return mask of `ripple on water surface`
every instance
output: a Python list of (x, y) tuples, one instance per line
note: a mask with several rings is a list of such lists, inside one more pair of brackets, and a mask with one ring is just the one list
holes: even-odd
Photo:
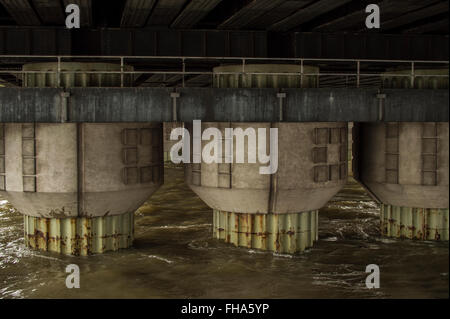
[[(136, 212), (134, 247), (120, 252), (86, 257), (63, 256), (51, 253), (34, 252), (24, 247), (22, 216), (4, 200), (0, 199), (0, 298), (437, 298), (448, 298), (448, 243), (436, 242), (424, 242), (381, 238), (379, 232), (379, 209), (377, 204), (371, 200), (360, 186), (353, 180), (319, 212), (319, 240), (312, 249), (295, 256), (233, 247), (212, 238), (212, 212), (183, 182), (183, 172), (181, 167), (165, 168), (165, 185)], [(69, 264), (79, 264), (81, 275), (81, 289), (67, 289), (65, 285), (65, 267)], [(381, 279), (381, 288), (368, 290), (365, 286), (365, 269), (368, 264), (380, 265)]]

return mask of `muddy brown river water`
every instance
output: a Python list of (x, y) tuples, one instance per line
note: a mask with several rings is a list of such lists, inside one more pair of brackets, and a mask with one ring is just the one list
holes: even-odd
[[(4, 200), (0, 198), (0, 298), (449, 298), (449, 242), (424, 242), (381, 238), (379, 232), (379, 208), (356, 182), (350, 180), (346, 187), (329, 202), (319, 213), (319, 240), (313, 248), (302, 254), (294, 256), (277, 254), (234, 247), (212, 238), (212, 212), (184, 183), (183, 169), (179, 166), (165, 169), (166, 184), (136, 212), (134, 248), (87, 257), (74, 257), (34, 251), (24, 247), (22, 216)], [(66, 276), (65, 269), (68, 264), (76, 264), (80, 267), (81, 289), (67, 289), (65, 285)], [(365, 283), (367, 264), (377, 264), (380, 268), (380, 289), (367, 289)]]

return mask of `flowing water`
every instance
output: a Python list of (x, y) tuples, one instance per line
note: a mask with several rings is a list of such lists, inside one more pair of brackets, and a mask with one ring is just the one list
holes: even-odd
[[(424, 242), (381, 238), (379, 232), (379, 208), (353, 180), (319, 212), (319, 240), (312, 249), (295, 256), (277, 254), (235, 247), (221, 242), (212, 238), (212, 212), (183, 182), (183, 171), (181, 167), (172, 167), (165, 170), (166, 184), (136, 212), (134, 248), (87, 257), (62, 256), (57, 254), (33, 251), (23, 246), (23, 217), (4, 200), (0, 200), (0, 298), (449, 298), (449, 242)], [(68, 264), (76, 264), (80, 267), (81, 289), (67, 289), (65, 285), (66, 276), (65, 269)], [(380, 289), (367, 289), (365, 283), (367, 264), (377, 264), (380, 268)]]

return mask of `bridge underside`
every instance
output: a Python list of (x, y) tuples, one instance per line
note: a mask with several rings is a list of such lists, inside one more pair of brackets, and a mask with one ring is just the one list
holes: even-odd
[[(288, 253), (304, 251), (318, 239), (318, 211), (346, 184), (351, 160), (353, 175), (381, 205), (381, 235), (431, 240), (448, 240), (449, 120), (448, 73), (448, 1), (431, 0), (377, 1), (343, 0), (116, 0), (0, 0), (0, 194), (24, 214), (26, 244), (33, 248), (82, 255), (129, 247), (133, 240), (133, 212), (162, 184), (165, 158), (172, 126), (183, 126), (183, 136), (200, 137), (202, 129), (257, 128), (258, 134), (276, 128), (276, 165), (270, 155), (270, 168), (278, 167), (273, 174), (261, 174), (257, 163), (227, 163), (227, 153), (236, 154), (236, 144), (229, 146), (225, 132), (224, 157), (215, 162), (185, 161), (185, 182), (214, 211), (213, 226), (215, 237), (238, 246)], [(77, 2), (81, 10), (81, 29), (65, 29), (64, 5)], [(381, 13), (381, 29), (367, 29), (365, 6), (370, 3), (378, 3)], [(202, 139), (192, 153), (193, 159), (213, 145)], [(249, 159), (253, 149), (250, 145), (244, 152)]]

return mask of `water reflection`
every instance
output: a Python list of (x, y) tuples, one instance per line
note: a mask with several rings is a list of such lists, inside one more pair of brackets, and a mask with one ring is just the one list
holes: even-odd
[[(353, 180), (319, 212), (319, 240), (313, 248), (300, 255), (285, 255), (233, 247), (212, 238), (212, 212), (183, 182), (183, 172), (181, 167), (166, 168), (166, 184), (136, 212), (135, 244), (132, 249), (88, 257), (76, 257), (31, 251), (24, 247), (22, 217), (5, 200), (0, 200), (0, 298), (7, 298), (437, 298), (448, 298), (448, 243), (443, 243), (385, 239), (379, 236), (379, 208)], [(365, 266), (372, 263), (379, 264), (381, 273), (381, 288), (369, 290), (365, 286)], [(81, 272), (81, 289), (67, 289), (65, 285), (65, 267), (72, 263), (78, 264)]]

